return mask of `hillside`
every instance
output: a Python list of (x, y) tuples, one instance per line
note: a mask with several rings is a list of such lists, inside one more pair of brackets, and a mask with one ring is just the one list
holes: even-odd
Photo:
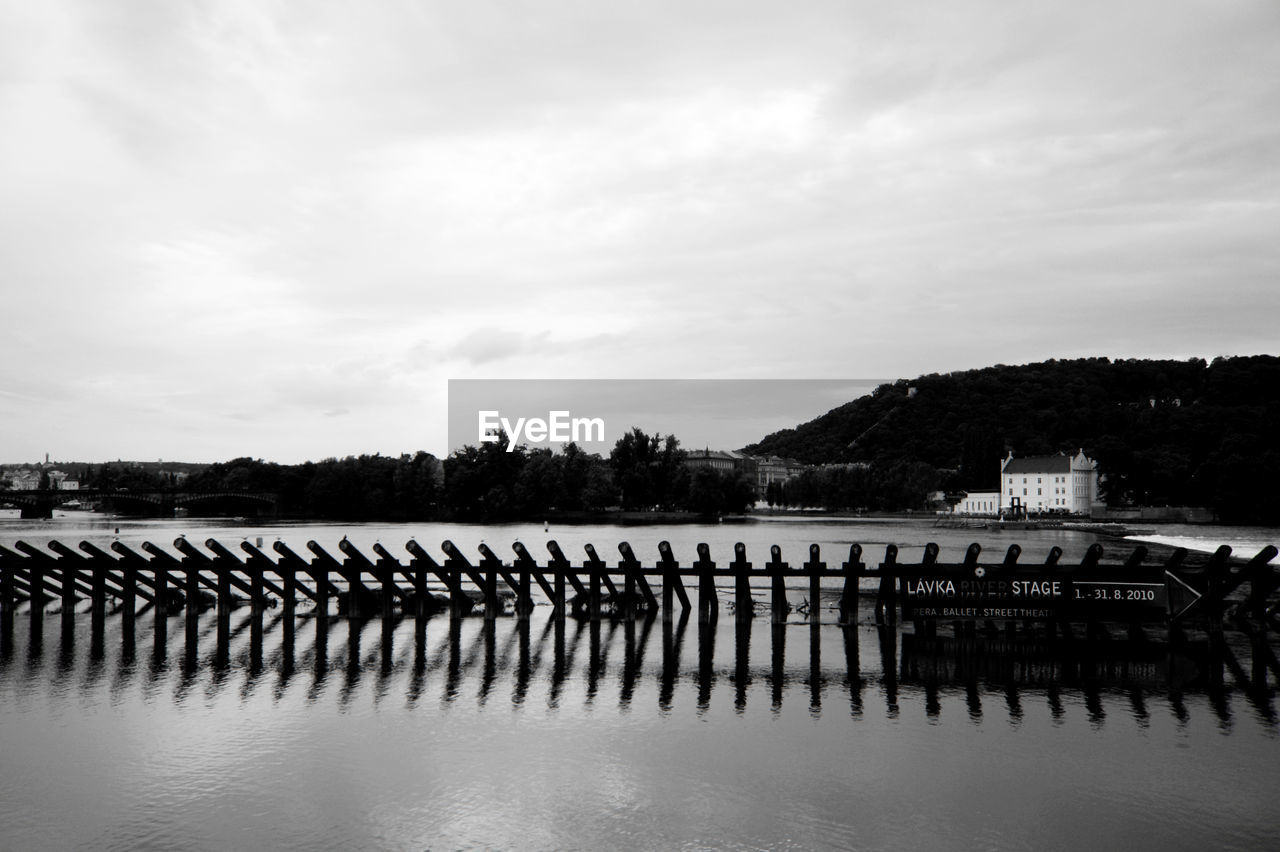
[(940, 472), (944, 485), (971, 490), (996, 487), (1000, 459), (1010, 450), (1025, 455), (1082, 449), (1096, 459), (1105, 478), (1104, 495), (1110, 502), (1149, 505), (1205, 505), (1216, 509), (1224, 521), (1280, 523), (1280, 497), (1273, 485), (1280, 476), (1280, 357), (1259, 356), (1182, 361), (1081, 359), (989, 368), (896, 381), (794, 428), (776, 432), (743, 450), (792, 457), (809, 463), (862, 462), (881, 467), (904, 462), (922, 462)]

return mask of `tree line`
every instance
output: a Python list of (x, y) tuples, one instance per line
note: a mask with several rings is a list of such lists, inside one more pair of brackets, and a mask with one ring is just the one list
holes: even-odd
[(505, 435), (480, 447), (468, 446), (451, 454), (444, 462), (444, 517), (478, 521), (535, 519), (551, 512), (593, 514), (608, 510), (690, 512), (706, 516), (743, 512), (755, 502), (754, 488), (743, 472), (717, 471), (704, 467), (691, 470), (675, 436), (650, 435), (635, 427), (618, 440), (607, 459), (569, 443), (559, 452), (517, 446), (507, 452)]
[[(1183, 505), (1211, 507), (1223, 521), (1242, 523), (1280, 523), (1280, 491), (1274, 488), (1280, 468), (1280, 357), (1260, 355), (1203, 361), (1076, 359), (928, 375), (878, 386), (874, 392), (801, 425), (769, 435), (744, 451), (781, 455), (816, 464), (861, 464), (887, 475), (897, 465), (927, 465), (939, 487), (950, 490), (989, 490), (997, 487), (1001, 460), (1011, 450), (1019, 457), (1082, 450), (1100, 464), (1102, 498), (1111, 505)], [(816, 489), (828, 499), (856, 488), (848, 477), (816, 473), (788, 490)]]
[[(398, 456), (364, 455), (287, 465), (244, 457), (194, 470), (180, 483), (169, 473), (131, 464), (107, 464), (87, 469), (85, 486), (102, 490), (275, 493), (280, 515), (324, 520), (465, 521), (539, 520), (551, 513), (594, 514), (610, 510), (688, 512), (709, 516), (746, 511), (757, 497), (744, 473), (688, 468), (687, 455), (674, 436), (649, 435), (637, 428), (621, 437), (607, 459), (584, 451), (572, 442), (559, 452), (518, 446), (506, 452), (506, 439), (460, 449), (442, 461), (425, 451)], [(242, 514), (257, 507), (231, 496), (215, 501), (201, 501), (198, 510), (218, 514)]]

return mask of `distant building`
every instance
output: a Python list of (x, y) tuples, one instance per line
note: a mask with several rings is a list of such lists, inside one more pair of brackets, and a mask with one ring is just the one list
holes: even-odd
[(40, 478), (40, 471), (23, 468), (18, 470), (10, 472), (7, 477), (11, 490), (35, 490), (39, 488)]
[(1074, 457), (1063, 454), (1014, 458), (1012, 451), (1001, 463), (1000, 511), (1005, 514), (1019, 515), (1031, 512), (1056, 512), (1089, 515), (1098, 497), (1098, 475), (1096, 462), (1088, 458), (1081, 449)]
[(707, 448), (702, 450), (687, 451), (684, 464), (691, 469), (697, 469), (706, 467), (718, 471), (730, 473), (743, 468), (747, 457), (740, 453), (729, 451), (711, 450)]
[(68, 474), (60, 470), (52, 470), (48, 473), (51, 490), (61, 490), (68, 491), (80, 489), (80, 484), (78, 480), (70, 478)]
[(768, 486), (773, 483), (783, 483), (800, 474), (807, 467), (796, 460), (773, 455), (755, 457), (756, 483), (757, 494), (764, 495)]
[(762, 456), (753, 456), (734, 451), (712, 450), (706, 448), (686, 452), (685, 466), (692, 470), (706, 467), (725, 473), (741, 473), (753, 485), (757, 494), (763, 498), (769, 485), (773, 483), (783, 483), (800, 474), (807, 466), (795, 460), (774, 455)]
[(953, 507), (952, 511), (957, 514), (987, 516), (996, 516), (1000, 513), (1001, 501), (1000, 491), (975, 491), (965, 493), (961, 500)]

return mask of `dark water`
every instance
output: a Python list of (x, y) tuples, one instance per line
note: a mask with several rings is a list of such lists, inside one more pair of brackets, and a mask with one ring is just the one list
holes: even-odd
[(994, 637), (920, 639), (868, 626), (716, 622), (563, 624), (540, 606), (530, 621), (298, 619), (292, 629), (270, 611), (261, 620), (237, 610), (220, 632), (215, 614), (202, 616), (190, 646), (183, 616), (166, 619), (160, 641), (151, 616), (138, 616), (130, 638), (118, 612), (96, 627), (86, 612), (67, 624), (53, 611), (35, 625), (24, 611), (4, 627), (0, 667), (0, 848), (690, 848), (1079, 847), (1098, 843), (1146, 848), (1275, 848), (1280, 839), (1274, 656), (1235, 636), (1227, 659), (1201, 642), (1171, 650), (1160, 638), (1081, 655)]
[[(1220, 645), (1194, 634), (1178, 646), (1153, 629), (1137, 644), (1118, 634), (1102, 646), (1050, 644), (1043, 636), (958, 636), (945, 624), (933, 640), (865, 624), (842, 628), (825, 598), (813, 621), (736, 623), (726, 610), (712, 626), (694, 620), (558, 625), (543, 605), (529, 619), (350, 620), (236, 611), (223, 624), (209, 611), (188, 631), (186, 617), (139, 613), (130, 629), (118, 610), (96, 625), (86, 609), (65, 620), (55, 603), (37, 620), (24, 607), (0, 626), (0, 849), (276, 848), (763, 849), (999, 848), (1280, 849), (1280, 756), (1274, 644), (1231, 632)], [(803, 540), (824, 542), (824, 554), (847, 550), (847, 532), (808, 527), (725, 533), (748, 541), (751, 554), (782, 537), (786, 556), (799, 562)], [(534, 536), (538, 528), (414, 531), (421, 540)], [(711, 540), (715, 556), (728, 546), (705, 529), (640, 531), (672, 540), (680, 556), (686, 540)], [(617, 530), (575, 531), (603, 551)], [(400, 542), (403, 530), (377, 528), (352, 534)], [(903, 543), (937, 535), (927, 528), (892, 530)], [(335, 546), (338, 537), (323, 530), (290, 535)], [(175, 522), (158, 522), (145, 537), (164, 543)], [(861, 527), (860, 540), (891, 537)], [(1079, 554), (1090, 540), (1067, 541)], [(1033, 540), (1028, 555), (1050, 545)]]

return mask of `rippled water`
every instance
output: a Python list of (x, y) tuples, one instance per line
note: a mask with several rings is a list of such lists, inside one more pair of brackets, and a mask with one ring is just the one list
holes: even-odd
[(1203, 648), (1118, 650), (1090, 660), (988, 637), (926, 640), (863, 626), (717, 622), (559, 623), (541, 606), (529, 621), (297, 619), (295, 625), (237, 610), (219, 631), (216, 614), (202, 615), (190, 645), (183, 615), (166, 619), (159, 641), (152, 617), (139, 616), (129, 643), (119, 612), (96, 628), (86, 612), (67, 623), (51, 611), (35, 627), (24, 612), (4, 627), (0, 667), (0, 846), (7, 848), (464, 848), (689, 848), (1078, 847), (1097, 840), (1149, 848), (1273, 848), (1280, 841), (1274, 673), (1260, 690), (1233, 675), (1269, 662), (1241, 645), (1218, 683)]
[[(1230, 632), (1220, 647), (1195, 634), (1178, 646), (1153, 629), (1139, 644), (1117, 637), (1103, 646), (1051, 644), (1041, 636), (956, 636), (946, 624), (932, 640), (865, 623), (844, 629), (826, 599), (813, 621), (737, 623), (726, 611), (711, 626), (697, 621), (558, 623), (542, 605), (528, 619), (352, 620), (236, 609), (223, 623), (210, 611), (193, 621), (141, 612), (130, 629), (118, 610), (96, 625), (86, 609), (65, 620), (55, 604), (35, 620), (25, 608), (0, 623), (0, 849), (275, 848), (515, 848), (526, 849), (681, 848), (1280, 848), (1280, 776), (1274, 644)], [(643, 552), (667, 538), (686, 561), (697, 539), (728, 547), (705, 528), (550, 529), (524, 527), (415, 530), (425, 545), (449, 536), (466, 545), (541, 534), (606, 543), (624, 533)], [(800, 562), (807, 539), (821, 541), (826, 559), (847, 550), (847, 530), (761, 525), (727, 531), (762, 562), (769, 540), (781, 540), (786, 557)], [(859, 539), (929, 540), (956, 533), (888, 524)], [(343, 528), (350, 536), (402, 544), (404, 528)], [(313, 537), (332, 548), (338, 537), (321, 528), (288, 532), (290, 542)], [(179, 522), (151, 522), (144, 537), (163, 543)], [(257, 529), (216, 527), (229, 544)], [(1019, 536), (1028, 555), (1051, 544)], [(1069, 539), (1078, 554), (1091, 538)]]

